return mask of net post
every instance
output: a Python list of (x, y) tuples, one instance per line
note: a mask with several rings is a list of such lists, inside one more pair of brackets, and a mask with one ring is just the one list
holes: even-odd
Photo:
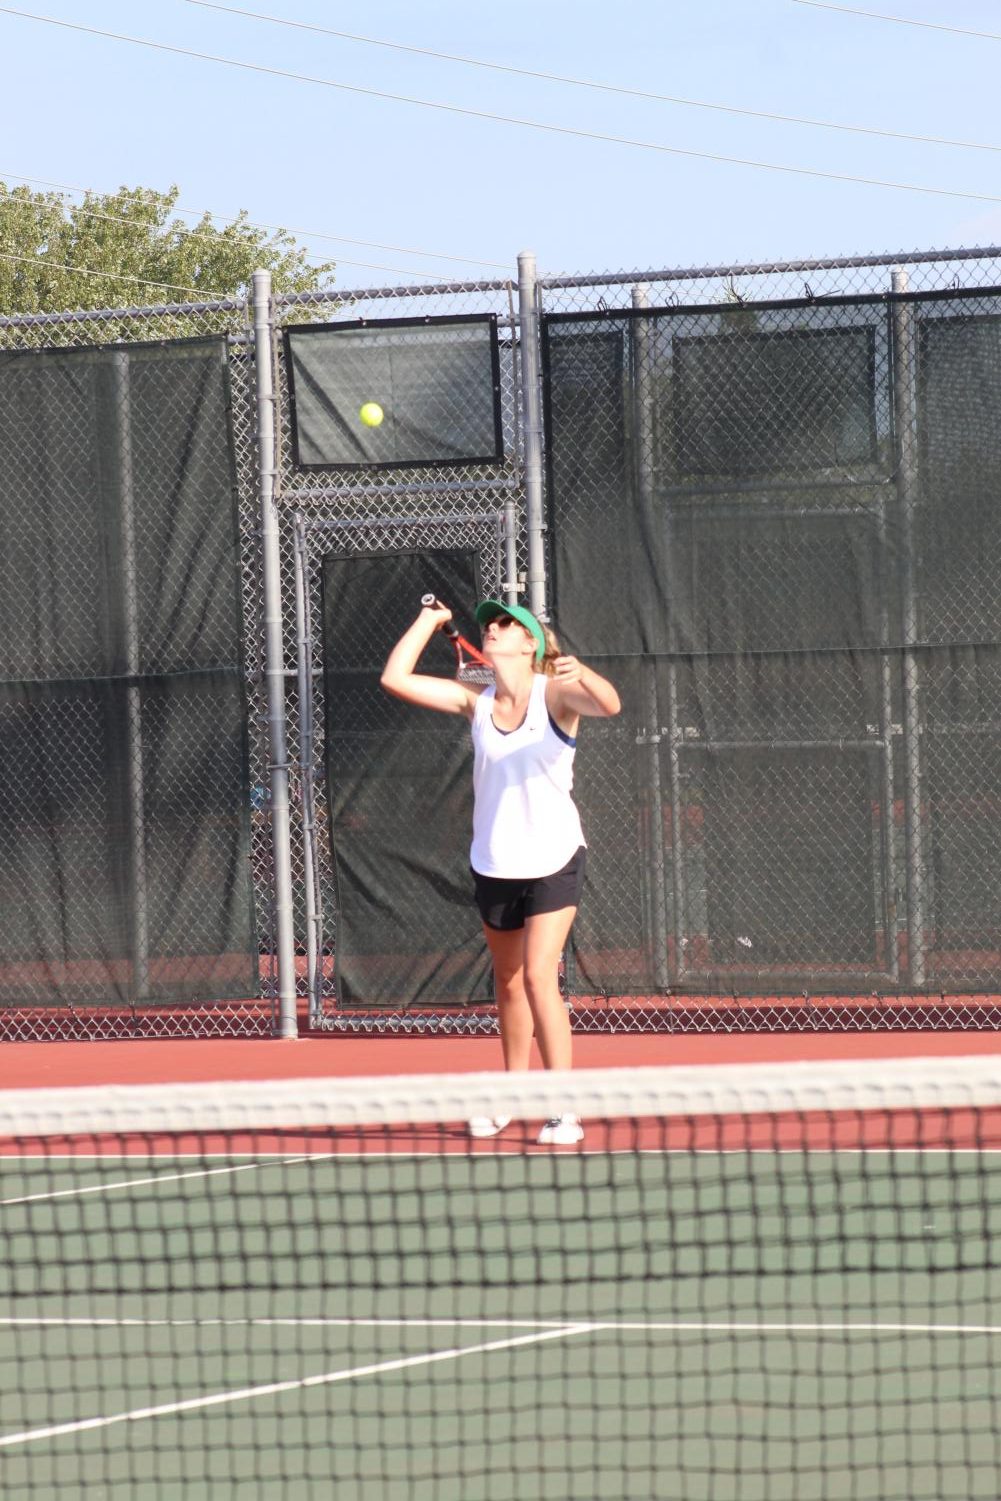
[(524, 251), (518, 254), (520, 349), (522, 368), (522, 425), (526, 505), (528, 609), (541, 620), (548, 619), (545, 569), (543, 455), (539, 329), (539, 286), (534, 252)]
[(917, 420), (916, 324), (913, 306), (898, 299), (908, 292), (908, 272), (895, 268), (890, 279), (894, 300), (891, 307), (894, 418), (896, 430), (897, 490), (901, 520), (903, 669), (903, 727), (908, 971), (911, 984), (916, 988), (925, 984), (925, 884), (923, 851), (921, 714), (919, 668), (915, 647), (919, 638), (914, 531), (919, 490), (919, 470)]
[(280, 1037), (292, 1039), (298, 1036), (296, 1011), (289, 799), (289, 782), (282, 627), (280, 540), (274, 496), (277, 465), (271, 286), (271, 272), (258, 269), (252, 274), (258, 459), (264, 628), (264, 674), (270, 762), (270, 812), (275, 884), (274, 898), (277, 958)]

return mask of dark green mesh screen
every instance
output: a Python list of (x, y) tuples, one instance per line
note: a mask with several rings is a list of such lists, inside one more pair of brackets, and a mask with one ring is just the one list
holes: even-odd
[(671, 405), (674, 467), (680, 476), (725, 479), (741, 476), (838, 469), (849, 463), (875, 462), (877, 441), (872, 400), (875, 353), (874, 328), (865, 326), (824, 328), (760, 329), (753, 324), (754, 312), (748, 312), (745, 329), (730, 333), (682, 334), (673, 343)]
[(576, 928), (572, 982), (579, 990), (643, 993), (651, 989), (789, 994), (991, 987), (1001, 975), (1001, 892), (994, 850), (1001, 847), (1001, 806), (990, 794), (992, 754), (1001, 726), (997, 663), (1001, 629), (1001, 324), (996, 293), (554, 315), (544, 322), (544, 354), (554, 619), (568, 646), (625, 686), (623, 719), (584, 727), (577, 780), (595, 872)]
[(133, 1003), (255, 994), (256, 950), (251, 915), (246, 727), (232, 458), (224, 343), (211, 341), (0, 356), (0, 745), (4, 769), (0, 798), (0, 877), (4, 890), (0, 945), (0, 999), (6, 1002)]
[[(502, 457), (499, 354), (495, 316), (430, 317), (419, 320), (385, 320), (286, 328), (285, 336), (292, 408), (294, 463), (305, 469), (493, 462)], [(361, 406), (376, 403), (384, 414), (377, 426), (367, 425), (360, 419)]]
[[(421, 595), (431, 591), (451, 605), (465, 635), (473, 631), (472, 610), (479, 596), (475, 555), (465, 551), (327, 556), (323, 568), (327, 772), (338, 907), (335, 943), (337, 992), (342, 1004), (461, 1003), (491, 997), (490, 967), (472, 892), (468, 858), (472, 823), (472, 751), (467, 720), (409, 706), (386, 695), (378, 681), (389, 650), (418, 613)], [(453, 651), (440, 636), (431, 640), (420, 670), (448, 677), (454, 674)]]

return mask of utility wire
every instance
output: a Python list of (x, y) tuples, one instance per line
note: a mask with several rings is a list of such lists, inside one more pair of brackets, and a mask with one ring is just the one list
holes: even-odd
[(1001, 153), (1001, 145), (952, 139), (790, 115), (665, 94), (543, 71), (528, 69), (381, 39), (288, 19), (219, 3), (214, 0), (185, 0), (189, 4), (203, 8), (369, 45), (519, 76), (564, 84), (617, 95), (771, 121), (917, 143)]
[(415, 105), (469, 118), (482, 119), (576, 138), (632, 147), (664, 154), (764, 170), (803, 177), (991, 203), (1001, 202), (999, 195), (935, 187), (792, 166), (694, 150), (486, 112), (444, 103), (352, 85), (337, 81), (265, 66), (90, 27), (1, 5), (0, 12), (74, 31), (125, 42), (159, 51), (216, 63), (264, 75), (323, 86), (359, 95)]
[(6, 261), (41, 266), (63, 272), (158, 289), (193, 294), (201, 300), (222, 300), (226, 294), (201, 289), (162, 283), (120, 273), (103, 272), (81, 267), (54, 262), (40, 256), (25, 256), (7, 252), (0, 252), (0, 259)]
[[(143, 222), (125, 214), (113, 214), (86, 208), (79, 204), (70, 205), (80, 216), (104, 222), (123, 224), (132, 226)], [(48, 205), (15, 198), (11, 196), (0, 196), (0, 209), (10, 206), (20, 210), (24, 209), (40, 213), (44, 213)], [(212, 233), (182, 227), (186, 238), (197, 240), (206, 240), (216, 245), (220, 243), (221, 233)], [(20, 177), (15, 174), (6, 174), (12, 179), (23, 182), (42, 181)], [(69, 191), (87, 192), (82, 189), (69, 189)], [(60, 185), (52, 184), (45, 184), (54, 187)], [(4, 179), (0, 178), (0, 186)]]
[[(463, 258), (358, 240), (354, 240), (317, 231), (294, 229), (283, 226), (266, 224), (245, 219), (246, 226), (275, 232), (323, 238), (336, 242), (371, 246), (378, 249), (398, 250), (402, 253), (451, 260), (461, 263), (510, 270), (509, 266), (503, 263), (468, 261)], [(0, 184), (5, 179), (57, 189), (61, 191), (85, 194), (93, 190), (9, 172), (0, 172)], [(350, 265), (434, 279), (448, 280), (448, 278), (421, 270), (407, 270), (338, 257), (337, 265)], [(127, 215), (105, 213), (73, 205), (77, 212), (91, 218), (134, 225), (137, 221)], [(174, 205), (169, 212), (200, 218), (206, 215), (213, 219), (225, 219), (234, 224), (239, 216), (235, 214), (228, 215), (208, 210), (193, 210)], [(205, 239), (217, 244), (220, 236), (190, 229), (187, 233), (190, 238)], [(325, 259), (318, 253), (304, 252), (309, 260)], [(156, 196), (148, 190), (139, 189), (140, 194), (149, 197)], [(24, 203), (24, 207), (38, 208), (40, 212), (44, 206)], [(0, 198), (0, 205), (13, 200)]]
[[(906, 17), (873, 12), (839, 4), (829, 3), (825, 0), (793, 0), (794, 3), (827, 10), (926, 29), (981, 39), (997, 40), (1001, 41), (1001, 34), (951, 26), (943, 23), (933, 23)], [(192, 0), (193, 4), (199, 0)]]

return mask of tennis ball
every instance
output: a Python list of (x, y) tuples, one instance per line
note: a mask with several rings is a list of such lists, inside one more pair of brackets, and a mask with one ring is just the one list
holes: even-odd
[(384, 415), (382, 407), (377, 402), (366, 402), (360, 408), (359, 415), (361, 422), (368, 427), (377, 427), (382, 423)]

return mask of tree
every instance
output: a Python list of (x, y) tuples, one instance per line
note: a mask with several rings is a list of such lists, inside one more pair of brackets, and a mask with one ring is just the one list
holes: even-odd
[(166, 193), (124, 187), (114, 194), (87, 193), (80, 203), (59, 194), (0, 184), (0, 316), (197, 302), (248, 296), (252, 271), (259, 268), (271, 270), (275, 292), (322, 291), (331, 286), (334, 263), (310, 266), (304, 250), (283, 230), (270, 232), (250, 225), (245, 211), (220, 229), (207, 213), (193, 226), (171, 215), (180, 193), (176, 185)]

